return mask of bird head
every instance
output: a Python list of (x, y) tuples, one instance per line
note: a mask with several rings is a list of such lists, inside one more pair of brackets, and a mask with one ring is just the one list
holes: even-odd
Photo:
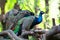
[(41, 11), (40, 14), (43, 15), (44, 13), (45, 12)]

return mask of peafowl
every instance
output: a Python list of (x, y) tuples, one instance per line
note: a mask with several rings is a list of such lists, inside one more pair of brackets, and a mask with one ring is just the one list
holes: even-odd
[[(34, 14), (33, 14), (30, 16), (28, 15), (28, 16), (26, 16), (27, 14), (24, 17), (26, 17), (26, 20), (23, 19), (25, 21), (22, 23), (22, 25), (20, 23), (22, 22), (22, 20), (18, 21), (18, 25), (16, 27), (14, 31), (16, 33), (18, 32), (18, 34), (17, 35), (21, 34), (22, 31), (21, 30), (24, 30), (25, 28), (28, 28), (29, 30), (32, 29), (36, 25), (42, 22), (42, 19), (43, 19), (42, 16), (45, 13), (42, 10), (38, 16), (38, 17), (35, 17)], [(28, 20), (28, 18), (31, 18)], [(27, 19), (28, 21), (26, 21)], [(18, 25), (20, 25), (18, 26)], [(32, 16), (32, 17), (31, 16)], [(23, 26), (24, 25), (24, 26)]]

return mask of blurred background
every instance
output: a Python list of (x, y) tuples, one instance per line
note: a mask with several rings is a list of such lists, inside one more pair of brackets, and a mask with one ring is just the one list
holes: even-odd
[[(4, 5), (3, 7), (5, 8), (1, 9), (1, 7), (0, 7), (0, 14), (4, 13), (5, 14), (9, 11), (13, 9), (14, 5), (18, 1), (18, 3), (20, 5), (20, 7), (22, 10), (29, 10), (35, 13), (35, 15), (38, 15), (39, 11), (38, 12), (35, 12), (35, 7), (38, 7), (41, 10), (45, 12), (45, 14), (43, 15), (43, 20), (42, 23), (39, 24), (39, 25), (37, 25), (40, 28), (44, 29), (48, 27), (50, 28), (52, 27), (52, 18), (55, 18), (56, 21), (55, 21), (56, 22), (56, 25), (59, 25), (60, 24), (60, 0), (0, 0), (0, 6)], [(2, 26), (0, 22), (0, 32), (2, 31)], [(3, 10), (4, 12), (2, 12)], [(1, 4), (3, 4), (1, 5)], [(2, 12), (2, 13), (1, 13)]]

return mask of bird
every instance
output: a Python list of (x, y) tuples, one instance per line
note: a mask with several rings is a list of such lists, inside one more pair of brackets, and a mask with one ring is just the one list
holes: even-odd
[[(30, 20), (32, 20), (33, 19), (33, 22), (32, 21), (28, 21), (27, 24), (29, 24), (29, 25), (26, 25), (26, 23), (21, 25), (25, 25), (24, 28), (27, 28), (29, 30), (35, 27), (34, 26), (42, 22), (43, 18), (42, 16), (45, 13), (42, 11), (39, 13), (38, 17), (34, 16), (34, 14), (31, 15), (30, 16), (33, 16), (34, 18), (31, 19), (27, 13), (24, 17), (29, 17), (30, 18)], [(18, 35), (21, 34), (21, 30), (22, 28), (19, 29), (18, 33), (19, 32)], [(32, 24), (29, 23), (29, 22), (32, 22)], [(28, 16), (26, 16), (26, 15), (28, 15)], [(27, 19), (26, 20), (27, 20)], [(29, 26), (30, 25), (30, 26)], [(23, 27), (23, 26), (22, 26)], [(26, 27), (25, 26), (26, 26)], [(23, 30), (24, 30), (24, 29)]]
[[(24, 28), (28, 28), (29, 30), (32, 29), (36, 25), (42, 22), (43, 18), (42, 18), (42, 15), (45, 13), (42, 11), (39, 14), (38, 17), (34, 16), (34, 13), (30, 12), (28, 14), (25, 14), (25, 16), (23, 16), (27, 18), (27, 17), (30, 17), (31, 16), (35, 17), (33, 18), (33, 22), (32, 21), (29, 21), (29, 22), (32, 22), (32, 24), (31, 25), (29, 24), (29, 25), (27, 25), (27, 27), (24, 27)], [(18, 23), (19, 25), (17, 25), (17, 27), (15, 28), (14, 32), (18, 35), (21, 35), (22, 32), (22, 25), (25, 25), (25, 24), (19, 24), (19, 22)], [(30, 25), (30, 27), (28, 27)], [(29, 19), (32, 20), (32, 19)], [(28, 24), (28, 22), (27, 23)], [(27, 20), (27, 19), (26, 19)], [(17, 30), (17, 31), (16, 30)]]
[(44, 13), (45, 12), (41, 11), (38, 16), (39, 17), (35, 17), (34, 22), (33, 20), (31, 27), (30, 25), (30, 29), (31, 29), (36, 25), (42, 22), (43, 18), (42, 16)]
[[(24, 30), (23, 28), (21, 29), (25, 31), (21, 31), (22, 32), (21, 35), (24, 38), (28, 39), (28, 36), (25, 35), (25, 33), (29, 33), (27, 31), (30, 30), (35, 27), (35, 25), (40, 24), (42, 22), (43, 18), (42, 15), (45, 13), (43, 11), (40, 11), (39, 15), (36, 16), (33, 16), (33, 18), (32, 19), (28, 16), (30, 18), (30, 20), (25, 22), (25, 24), (23, 24), (24, 26), (21, 27), (24, 27), (26, 29), (27, 28), (27, 30)], [(20, 34), (20, 32), (18, 32), (18, 35)], [(26, 23), (26, 22), (28, 22)], [(27, 20), (27, 19), (26, 19)], [(32, 21), (33, 20), (33, 21)], [(26, 25), (25, 25), (26, 24)], [(27, 24), (28, 24), (28, 25)], [(30, 25), (30, 26), (29, 26)]]

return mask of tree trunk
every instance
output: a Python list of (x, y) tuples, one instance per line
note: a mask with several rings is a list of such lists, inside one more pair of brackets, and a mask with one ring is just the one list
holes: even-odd
[(5, 7), (5, 4), (7, 0), (0, 0), (0, 4), (1, 10), (2, 11), (1, 14), (5, 14), (5, 9), (4, 11)]
[(53, 19), (52, 17), (53, 26), (56, 26), (55, 21), (54, 17)]
[(44, 27), (47, 28), (46, 24), (47, 25), (46, 23), (48, 23), (48, 25), (49, 25), (48, 21), (49, 22), (48, 16), (49, 17), (48, 13), (49, 11), (49, 0), (45, 0), (45, 8), (46, 6), (45, 18), (46, 22), (44, 23)]
[[(7, 0), (0, 0), (0, 1), (1, 13), (3, 19), (3, 17), (5, 13), (5, 9), (4, 11), (5, 7), (5, 4)], [(3, 22), (4, 20), (1, 21), (3, 28), (4, 31), (5, 29), (5, 22)]]

